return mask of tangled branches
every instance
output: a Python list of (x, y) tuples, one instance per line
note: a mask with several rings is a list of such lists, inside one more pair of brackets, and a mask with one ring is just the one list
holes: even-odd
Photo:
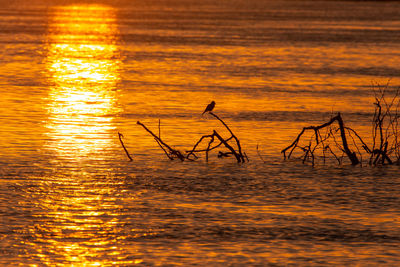
[[(295, 140), (287, 147), (281, 151), (285, 159), (289, 159), (295, 151), (302, 151), (301, 157), (303, 162), (311, 162), (313, 166), (317, 157), (322, 159), (324, 163), (329, 154), (341, 164), (344, 157), (348, 158), (352, 165), (363, 164), (363, 156), (368, 159), (368, 164), (373, 165), (377, 165), (392, 164), (400, 160), (399, 114), (400, 98), (399, 100), (400, 89), (397, 89), (391, 99), (387, 101), (386, 94), (388, 86), (384, 87), (379, 86), (374, 88), (375, 100), (374, 105), (375, 107), (372, 122), (372, 145), (368, 146), (356, 131), (349, 127), (344, 126), (344, 122), (340, 113), (333, 117), (327, 122), (321, 125), (304, 127)], [(307, 145), (300, 145), (300, 140), (305, 133), (311, 131), (312, 133)], [(320, 132), (324, 129), (326, 130), (324, 135)], [(333, 122), (339, 124), (335, 127)], [(351, 140), (350, 145), (348, 140)]]
[[(287, 147), (280, 152), (284, 154), (284, 159), (290, 158), (294, 150), (298, 148), (304, 152), (303, 159), (303, 163), (308, 160), (312, 160), (311, 161), (314, 166), (315, 160), (315, 152), (317, 149), (322, 147), (323, 152), (323, 156), (324, 163), (326, 158), (326, 152), (329, 152), (341, 163), (344, 154), (350, 159), (352, 165), (356, 165), (360, 163), (360, 162), (355, 152), (351, 151), (349, 147), (346, 135), (346, 130), (356, 132), (351, 129), (344, 126), (343, 120), (339, 112), (334, 118), (333, 116), (328, 122), (318, 126), (312, 126), (304, 127), (295, 140)], [(307, 146), (300, 146), (299, 142), (302, 136), (308, 129), (314, 132), (314, 133)], [(331, 146), (327, 143), (330, 138), (332, 138), (336, 147), (343, 153), (340, 157), (332, 150)], [(340, 138), (342, 142), (340, 143), (337, 142), (335, 135), (339, 130), (340, 134)], [(323, 138), (320, 131), (325, 128), (329, 129), (328, 130)], [(338, 124), (338, 128), (331, 127), (335, 120)], [(288, 156), (286, 156), (286, 152), (289, 150)], [(315, 144), (313, 141), (315, 138)]]
[[(235, 157), (238, 163), (243, 163), (247, 160), (248, 161), (246, 154), (242, 152), (242, 150), (239, 139), (237, 137), (223, 120), (218, 116), (210, 110), (207, 110), (208, 113), (221, 122), (228, 131), (230, 133), (230, 137), (224, 138), (214, 129), (211, 134), (202, 136), (193, 147), (192, 149), (183, 153), (178, 150), (174, 149), (164, 141), (161, 139), (160, 128), (160, 122), (159, 125), (159, 132), (158, 136), (155, 134), (142, 123), (139, 121), (136, 123), (141, 126), (152, 136), (163, 151), (170, 160), (178, 159), (182, 161), (187, 160), (194, 161), (200, 158), (198, 155), (200, 153), (205, 153), (206, 161), (208, 161), (210, 152), (220, 147), (225, 147), (228, 151), (224, 152), (219, 150), (218, 156), (219, 158), (228, 157), (232, 155)], [(208, 140), (207, 147), (206, 149), (198, 149), (199, 145), (206, 140)], [(122, 134), (119, 134), (121, 144), (124, 149), (126, 154), (130, 160), (132, 160), (121, 139)]]
[(400, 89), (398, 89), (394, 92), (394, 96), (388, 101), (386, 98), (386, 93), (388, 86), (382, 87), (377, 84), (377, 88), (374, 88), (375, 100), (375, 110), (372, 122), (372, 148), (369, 163), (374, 165), (387, 163), (392, 164), (393, 162), (391, 157), (395, 159), (398, 162), (400, 158), (399, 127), (399, 109), (400, 101), (399, 99)]
[[(352, 165), (361, 165), (365, 163), (372, 165), (383, 165), (387, 164), (400, 163), (400, 134), (399, 130), (400, 116), (399, 112), (400, 104), (400, 88), (394, 91), (390, 98), (387, 97), (388, 91), (388, 84), (384, 87), (378, 86), (373, 90), (375, 98), (374, 105), (374, 111), (372, 119), (372, 129), (368, 144), (364, 140), (354, 129), (346, 126), (340, 113), (331, 117), (329, 121), (317, 126), (308, 126), (303, 128), (292, 143), (281, 151), (285, 160), (294, 157), (300, 153), (300, 157), (304, 163), (309, 162), (313, 165), (321, 158), (324, 164), (329, 159), (336, 160), (338, 164), (342, 164), (344, 159), (348, 159)], [(225, 151), (218, 151), (218, 158), (233, 156), (239, 164), (248, 161), (248, 157), (243, 151), (239, 140), (226, 123), (217, 115), (213, 111), (216, 102), (212, 101), (206, 108), (203, 113), (208, 113), (220, 122), (225, 128), (229, 132), (230, 136), (225, 138), (219, 133), (215, 129), (209, 134), (201, 136), (192, 149), (182, 152), (173, 148), (161, 139), (160, 128), (159, 122), (159, 135), (155, 134), (142, 123), (138, 120), (137, 124), (143, 127), (155, 140), (159, 146), (170, 160), (178, 159), (181, 161), (194, 161), (200, 158), (200, 154), (205, 153), (205, 161), (209, 161), (209, 153), (219, 148), (225, 148)], [(122, 140), (122, 134), (119, 134), (119, 139), (124, 150), (129, 159), (132, 160)]]
[[(228, 152), (219, 152), (218, 157), (226, 157), (230, 155), (234, 155), (238, 163), (244, 163), (246, 158), (247, 162), (248, 160), (246, 154), (242, 152), (242, 150), (239, 139), (234, 135), (232, 131), (222, 119), (212, 112), (210, 111), (209, 113), (221, 122), (229, 132), (232, 135), (226, 139), (222, 138), (220, 134), (214, 129), (211, 135), (203, 135), (190, 151), (187, 151), (187, 159), (196, 159), (199, 157), (195, 153), (205, 152), (206, 156), (206, 161), (208, 161), (208, 156), (209, 152), (223, 145), (230, 151)], [(205, 139), (209, 139), (208, 144), (206, 149), (196, 150), (200, 143)], [(231, 139), (235, 140), (235, 145), (236, 143), (237, 150), (231, 145), (229, 143)], [(213, 146), (212, 145), (216, 139), (214, 138), (218, 139), (219, 143)]]

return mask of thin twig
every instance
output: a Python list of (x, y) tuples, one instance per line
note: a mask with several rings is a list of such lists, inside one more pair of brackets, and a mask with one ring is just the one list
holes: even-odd
[(258, 143), (256, 147), (257, 153), (259, 157), (263, 162), (263, 163), (267, 163), (266, 162), (261, 155), (259, 151), (259, 146)]
[(118, 132), (119, 139), (122, 146), (126, 154), (130, 161), (134, 161), (133, 160), (125, 146), (122, 140), (123, 135), (122, 134)]

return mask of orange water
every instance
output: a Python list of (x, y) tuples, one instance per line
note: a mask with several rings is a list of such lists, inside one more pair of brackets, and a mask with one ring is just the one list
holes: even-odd
[[(40, 2), (5, 4), (0, 8), (0, 115), (0, 264), (102, 266), (145, 265), (288, 265), (397, 265), (399, 258), (399, 167), (351, 167), (345, 158), (343, 166), (336, 166), (335, 161), (313, 167), (297, 161), (283, 162), (280, 151), (292, 141), (304, 126), (321, 124), (340, 111), (346, 124), (354, 128), (369, 141), (373, 101), (372, 85), (389, 83), (388, 94), (398, 87), (400, 49), (398, 45), (400, 22), (396, 15), (400, 10), (400, 4), (393, 2), (305, 1), (203, 1), (154, 1), (146, 4), (127, 1), (94, 3)], [(216, 100), (215, 113), (225, 120), (240, 140), (250, 162), (238, 166), (232, 158), (220, 159), (213, 152), (207, 164), (203, 156), (196, 162), (169, 161), (152, 137), (135, 122), (141, 121), (157, 134), (160, 119), (161, 138), (181, 152), (190, 149), (201, 136), (210, 134), (214, 128), (224, 136), (229, 134), (211, 115), (200, 115), (211, 100)], [(118, 132), (122, 132), (133, 161), (129, 162), (118, 141)]]

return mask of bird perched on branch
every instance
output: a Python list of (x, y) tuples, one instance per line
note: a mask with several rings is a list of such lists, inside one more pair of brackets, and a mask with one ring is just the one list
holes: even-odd
[(205, 114), (203, 113), (210, 112), (214, 109), (215, 105), (215, 101), (213, 101), (209, 104), (208, 104), (206, 108), (202, 114), (203, 115)]

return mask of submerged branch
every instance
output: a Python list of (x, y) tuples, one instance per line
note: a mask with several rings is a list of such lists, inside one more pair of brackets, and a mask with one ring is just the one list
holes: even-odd
[[(159, 145), (164, 151), (170, 160), (173, 160), (175, 156), (176, 157), (182, 161), (184, 161), (185, 158), (180, 151), (176, 150), (172, 148), (167, 144), (159, 137), (156, 135), (150, 130), (142, 123), (139, 121), (137, 121), (137, 124), (143, 127), (147, 132), (151, 134)], [(168, 149), (168, 153), (167, 151)]]
[(122, 134), (118, 132), (119, 139), (122, 146), (126, 154), (130, 161), (134, 161), (133, 160), (125, 146), (122, 140), (123, 135)]
[[(332, 125), (336, 121), (338, 124), (344, 153), (345, 153), (353, 165), (356, 165), (360, 163), (357, 156), (355, 152), (351, 151), (348, 144), (345, 131), (344, 122), (339, 112), (335, 117), (333, 117), (327, 122), (318, 126), (312, 126), (304, 127), (293, 142), (288, 146), (281, 151), (284, 155), (284, 159), (289, 158), (292, 154), (296, 147), (299, 147), (298, 144), (302, 136), (307, 130), (311, 130), (314, 132), (316, 144), (315, 147), (311, 148), (311, 140), (309, 145), (302, 150), (305, 150), (305, 155), (303, 158), (303, 162), (310, 157), (311, 157), (313, 165), (315, 159), (314, 152), (317, 147), (321, 142), (323, 145), (323, 141), (322, 137), (320, 142), (318, 136), (321, 136), (319, 130)], [(290, 150), (288, 157), (286, 157), (286, 151)]]
[[(245, 156), (243, 155), (241, 145), (239, 140), (236, 136), (224, 121), (218, 116), (212, 112), (210, 110), (209, 114), (210, 114), (220, 121), (225, 127), (229, 132), (231, 135), (235, 140), (237, 145), (238, 150), (237, 154), (235, 150), (235, 152), (239, 157), (240, 160), (238, 161), (244, 163), (245, 161)], [(249, 159), (246, 156), (247, 160)]]

